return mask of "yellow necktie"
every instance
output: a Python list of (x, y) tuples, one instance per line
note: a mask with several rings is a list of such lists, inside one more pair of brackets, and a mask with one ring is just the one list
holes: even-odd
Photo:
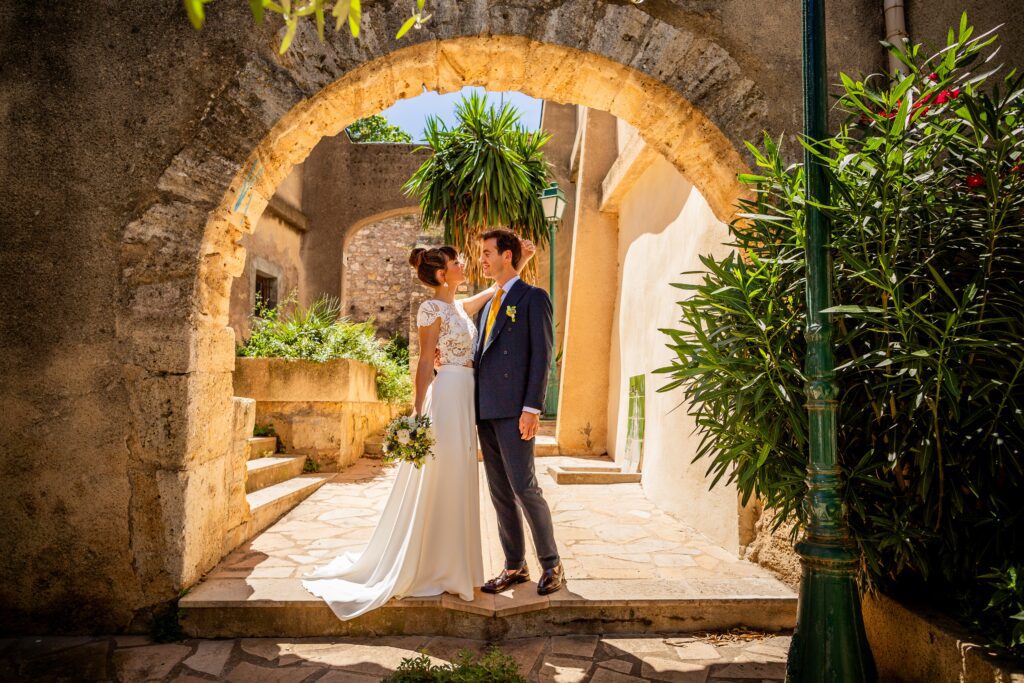
[(485, 343), (489, 339), (490, 333), (500, 308), (500, 304), (503, 291), (501, 287), (497, 287), (493, 298), (486, 323), (485, 330), (484, 341)]

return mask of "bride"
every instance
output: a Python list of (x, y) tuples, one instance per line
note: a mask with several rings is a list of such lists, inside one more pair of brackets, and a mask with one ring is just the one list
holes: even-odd
[[(400, 463), (394, 486), (371, 538), (362, 554), (345, 553), (307, 575), (302, 584), (308, 591), (325, 600), (340, 619), (351, 619), (382, 605), (391, 598), (432, 596), (447, 592), (472, 602), (475, 588), (483, 583), (473, 364), (477, 328), (472, 319), (495, 293), (493, 287), (467, 299), (455, 300), (456, 288), (465, 281), (465, 262), (453, 247), (444, 246), (431, 249), (414, 249), (409, 259), (421, 281), (433, 289), (433, 297), (420, 305), (417, 320), (421, 356), (416, 371), (415, 414), (430, 416), (435, 436), (434, 455), (419, 469), (407, 462)], [(523, 239), (523, 256), (519, 271), (536, 252), (533, 244)], [(440, 364), (435, 378), (433, 371), (436, 359)]]

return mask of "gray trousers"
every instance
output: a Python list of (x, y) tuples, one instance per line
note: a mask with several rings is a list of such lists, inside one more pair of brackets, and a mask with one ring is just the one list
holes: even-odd
[(510, 418), (478, 421), (478, 429), (491, 499), (496, 510), (500, 541), (505, 555), (506, 569), (519, 569), (525, 565), (525, 538), (522, 519), (524, 513), (531, 530), (540, 565), (546, 570), (557, 566), (560, 561), (554, 537), (551, 512), (537, 481), (534, 466), (534, 440), (524, 441), (519, 432), (519, 418)]

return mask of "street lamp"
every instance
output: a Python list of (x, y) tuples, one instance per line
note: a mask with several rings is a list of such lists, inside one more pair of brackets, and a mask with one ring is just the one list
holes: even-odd
[[(807, 194), (806, 211), (806, 295), (807, 305), (805, 374), (807, 378), (805, 394), (809, 420), (809, 458), (805, 507), (808, 513), (807, 528), (796, 548), (801, 557), (802, 573), (797, 620), (787, 666), (788, 683), (868, 683), (878, 678), (867, 641), (856, 582), (857, 554), (849, 533), (840, 487), (840, 473), (837, 462), (836, 420), (839, 392), (834, 378), (833, 329), (830, 313), (832, 268), (829, 219), (818, 207), (829, 204), (829, 187), (824, 167), (805, 146), (804, 161)], [(824, 0), (803, 0), (803, 76), (805, 145), (817, 146), (828, 136)]]
[[(555, 297), (556, 275), (555, 250), (555, 234), (557, 226), (561, 219), (566, 205), (565, 195), (556, 182), (552, 182), (539, 195), (549, 230), (549, 294), (552, 300), (553, 312), (552, 325), (554, 329), (556, 316), (555, 309), (556, 304)], [(559, 386), (557, 372), (557, 354), (552, 350), (551, 361), (544, 410), (545, 416), (551, 418), (557, 416), (558, 396)]]

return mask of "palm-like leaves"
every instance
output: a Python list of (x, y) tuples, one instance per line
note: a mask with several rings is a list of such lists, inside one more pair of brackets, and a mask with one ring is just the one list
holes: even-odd
[[(476, 256), (479, 250), (478, 236), (491, 227), (507, 227), (540, 246), (548, 242), (548, 228), (538, 194), (546, 187), (549, 165), (541, 150), (551, 136), (543, 132), (528, 132), (519, 123), (520, 113), (508, 103), (497, 109), (486, 98), (474, 92), (463, 98), (456, 109), (458, 125), (449, 130), (437, 117), (428, 117), (424, 134), (428, 147), (433, 153), (405, 184), (407, 194), (418, 196), (424, 226), (443, 225), (445, 242), (462, 251), (468, 258), (467, 274), (471, 282), (481, 283), (482, 277)], [(531, 263), (525, 276), (532, 277), (535, 264)]]
[[(1024, 629), (1017, 627), (1024, 598), (1015, 581), (1024, 562), (1024, 510), (1018, 497), (1024, 485), (1024, 128), (1024, 75), (1012, 72), (997, 83), (967, 71), (991, 42), (989, 35), (975, 38), (965, 20), (945, 51), (927, 60), (914, 48), (902, 55), (910, 74), (895, 84), (845, 77), (839, 107), (852, 116), (824, 145), (813, 149), (831, 178), (832, 204), (822, 207), (832, 219), (836, 376), (842, 392), (837, 423), (839, 458), (851, 533), (863, 556), (863, 578), (885, 584), (925, 582), (934, 592), (967, 596), (975, 614), (988, 603), (986, 628), (1004, 643), (1024, 649)], [(740, 206), (746, 213), (732, 228), (743, 257), (704, 258), (705, 272), (681, 306), (683, 326), (667, 332), (677, 359), (663, 371), (688, 400), (703, 438), (697, 457), (708, 457), (710, 473), (733, 480), (745, 496), (755, 492), (780, 516), (805, 513), (807, 432), (801, 362), (804, 357), (804, 184), (800, 167), (786, 168), (772, 139), (766, 139), (763, 151), (750, 147), (761, 173), (741, 179), (757, 187), (758, 199)], [(1002, 598), (982, 584), (992, 567)]]

